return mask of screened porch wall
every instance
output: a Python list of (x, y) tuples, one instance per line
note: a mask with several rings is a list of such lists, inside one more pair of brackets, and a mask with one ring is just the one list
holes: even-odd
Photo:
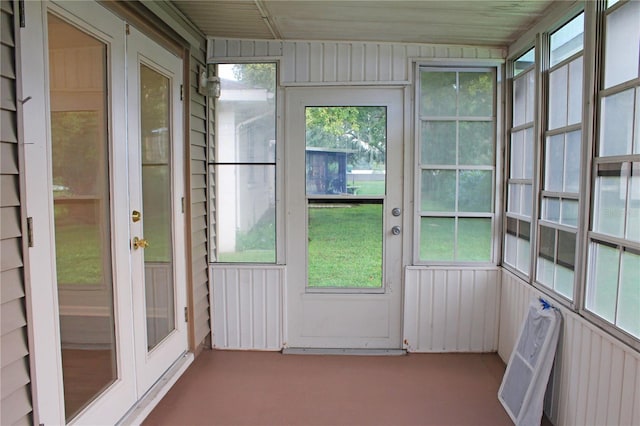
[[(436, 64), (491, 63), (498, 65), (505, 60), (506, 50), (502, 48), (469, 46), (359, 42), (323, 42), (247, 40), (209, 38), (208, 43), (208, 63), (226, 63), (260, 61), (279, 61), (279, 84), (284, 87), (352, 85), (388, 86), (393, 85), (412, 87), (414, 63), (423, 61)], [(437, 306), (423, 304), (426, 300), (406, 302), (404, 322), (415, 327), (406, 327), (403, 339), (410, 343), (405, 347), (414, 352), (489, 352), (497, 350), (499, 277), (497, 268), (484, 266), (476, 270), (468, 268), (429, 268), (425, 266), (409, 266), (412, 260), (405, 254), (404, 260), (406, 293), (435, 291), (444, 303), (432, 315), (428, 310)], [(247, 266), (242, 264), (212, 264), (210, 272), (211, 282), (213, 329), (213, 342), (216, 349), (237, 349), (278, 350), (287, 345), (287, 325), (285, 307), (286, 261), (284, 265), (251, 265), (251, 274), (247, 274)], [(413, 162), (412, 147), (411, 108), (405, 112), (405, 183), (405, 213), (410, 211)], [(255, 328), (255, 319), (264, 315), (266, 305), (269, 317), (279, 319), (281, 340), (277, 346), (272, 339), (266, 346), (262, 339), (251, 339), (252, 333), (263, 333), (262, 326)], [(454, 331), (446, 331), (461, 336), (438, 343), (437, 339), (427, 342), (424, 331), (433, 325), (443, 325), (455, 311), (461, 313)], [(274, 267), (282, 272), (278, 285), (274, 282), (266, 287), (266, 292), (253, 278), (273, 273)], [(405, 239), (405, 253), (410, 253), (413, 217), (406, 213), (404, 217)], [(441, 293), (455, 277), (458, 292), (448, 291)], [(214, 235), (215, 223), (210, 219), (210, 246), (214, 248)], [(210, 185), (209, 194), (211, 206), (215, 205), (214, 188)], [(475, 327), (481, 323), (482, 342), (478, 342)], [(270, 322), (269, 335), (274, 336), (276, 322)], [(470, 307), (475, 315), (465, 315)]]
[[(640, 394), (640, 354), (617, 339), (604, 332), (575, 313), (561, 306), (557, 305), (561, 312), (563, 320), (559, 344), (551, 380), (552, 384), (546, 395), (545, 411), (553, 424), (560, 425), (636, 425), (640, 424), (640, 406), (637, 402)], [(502, 273), (502, 286), (500, 298), (500, 324), (498, 354), (507, 363), (517, 339), (521, 324), (531, 300), (543, 296), (541, 292), (503, 268)]]

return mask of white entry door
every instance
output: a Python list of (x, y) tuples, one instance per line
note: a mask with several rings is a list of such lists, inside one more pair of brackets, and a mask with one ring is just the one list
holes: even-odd
[(286, 95), (287, 251), (287, 346), (291, 348), (401, 349), (401, 341), (403, 173), (403, 88), (290, 88)]
[(95, 1), (70, 2), (25, 2), (27, 26), (23, 34), (22, 57), (25, 129), (26, 208), (35, 235), (29, 247), (32, 306), (34, 345), (32, 373), (38, 384), (35, 390), (40, 424), (116, 424), (187, 349), (187, 332), (184, 311), (186, 305), (185, 218), (181, 207), (185, 189), (181, 90), (183, 61), (134, 29)]
[(184, 189), (182, 104), (180, 90), (182, 79), (182, 60), (171, 53), (134, 28), (130, 28), (127, 38), (127, 74), (128, 114), (130, 227), (132, 266), (132, 285), (134, 312), (135, 350), (139, 397), (156, 381), (187, 348), (187, 325), (184, 311), (186, 306), (186, 290)]

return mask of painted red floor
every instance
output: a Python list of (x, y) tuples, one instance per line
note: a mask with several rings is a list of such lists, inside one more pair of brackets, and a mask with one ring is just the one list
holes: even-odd
[(505, 367), (497, 354), (411, 354), (407, 356), (368, 357), (354, 356), (283, 355), (279, 353), (258, 352), (204, 351), (149, 416), (144, 424), (149, 425), (511, 425), (512, 423), (497, 399), (497, 393)]

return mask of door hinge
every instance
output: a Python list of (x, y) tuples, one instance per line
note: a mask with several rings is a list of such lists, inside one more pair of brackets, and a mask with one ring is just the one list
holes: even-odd
[(188, 322), (188, 308), (186, 307), (184, 307), (184, 318), (185, 322), (189, 323)]
[(33, 218), (31, 217), (27, 217), (26, 223), (27, 227), (27, 237), (28, 247), (33, 247), (34, 245), (33, 232)]
[(26, 27), (25, 6), (24, 0), (19, 0), (18, 2), (18, 6), (19, 24), (20, 28), (24, 28)]
[(183, 101), (184, 97), (184, 87), (181, 83), (180, 88), (180, 100)]
[(125, 31), (126, 35), (130, 35), (130, 26), (131, 25), (127, 24), (125, 26)]
[(181, 210), (184, 215), (185, 212), (185, 199), (183, 196), (181, 199)]

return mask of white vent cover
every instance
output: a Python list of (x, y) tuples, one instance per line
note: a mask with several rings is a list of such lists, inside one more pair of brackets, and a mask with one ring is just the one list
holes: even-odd
[(551, 370), (557, 346), (561, 322), (560, 312), (541, 299), (536, 299), (531, 303), (516, 344), (509, 361), (498, 394), (498, 398), (511, 418), (517, 426), (540, 425), (543, 409), (544, 396)]

